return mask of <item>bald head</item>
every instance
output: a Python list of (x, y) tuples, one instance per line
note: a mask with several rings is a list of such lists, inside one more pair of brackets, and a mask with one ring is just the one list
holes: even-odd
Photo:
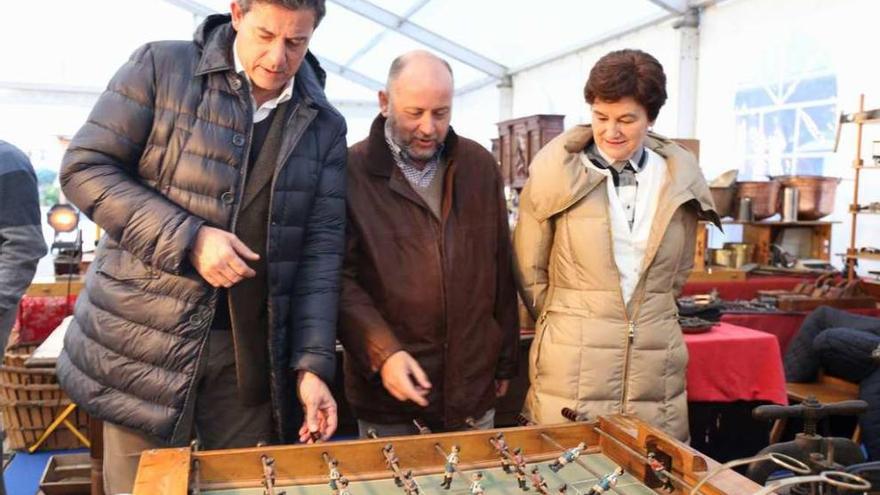
[(386, 117), (391, 128), (392, 139), (413, 159), (419, 161), (429, 160), (437, 151), (447, 135), (451, 117), (453, 90), (453, 76), (448, 63), (440, 58), (428, 52), (420, 50), (406, 53), (394, 60), (390, 69), (386, 89), (379, 92), (379, 101), (382, 114)]
[(427, 76), (433, 76), (434, 81), (443, 82), (448, 82), (451, 88), (453, 81), (453, 75), (451, 66), (444, 60), (425, 50), (414, 50), (399, 56), (393, 61), (389, 70), (386, 86), (386, 90), (390, 91), (395, 82), (402, 76), (411, 77), (415, 75), (423, 74)]

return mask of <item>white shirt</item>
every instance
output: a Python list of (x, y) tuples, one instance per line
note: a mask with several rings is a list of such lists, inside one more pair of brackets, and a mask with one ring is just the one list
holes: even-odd
[(656, 153), (646, 148), (647, 157), (644, 169), (635, 176), (639, 186), (636, 189), (634, 222), (631, 230), (623, 201), (618, 195), (609, 170), (597, 167), (587, 158), (586, 154), (581, 153), (582, 162), (585, 166), (606, 176), (607, 195), (609, 200), (609, 217), (612, 233), (612, 248), (619, 275), (624, 302), (628, 304), (642, 275), (644, 259), (653, 221), (659, 202), (661, 190), (669, 175), (665, 159)]
[[(278, 96), (267, 101), (258, 108), (251, 92), (251, 102), (254, 109), (253, 119), (254, 123), (260, 122), (269, 116), (270, 113), (280, 104), (291, 99), (294, 85), (295, 77), (291, 77), (286, 86)], [(252, 84), (239, 58), (237, 51), (237, 45), (238, 39), (236, 36), (233, 46), (233, 55), (236, 72), (242, 75), (249, 84)]]

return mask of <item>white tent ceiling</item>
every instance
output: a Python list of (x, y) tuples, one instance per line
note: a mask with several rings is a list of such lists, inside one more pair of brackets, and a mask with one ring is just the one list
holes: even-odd
[[(692, 8), (699, 8), (716, 0), (617, 0), (613, 3), (597, 0), (546, 0), (542, 2), (513, 0), (328, 0), (327, 15), (314, 37), (311, 48), (333, 76), (328, 81), (328, 93), (336, 100), (361, 100), (373, 98), (374, 92), (383, 86), (388, 66), (397, 55), (412, 49), (426, 49), (446, 58), (454, 70), (457, 92), (461, 94), (486, 85), (500, 82), (512, 74), (554, 59), (565, 54), (683, 14)], [(164, 0), (201, 17), (210, 13), (228, 11), (230, 0)]]

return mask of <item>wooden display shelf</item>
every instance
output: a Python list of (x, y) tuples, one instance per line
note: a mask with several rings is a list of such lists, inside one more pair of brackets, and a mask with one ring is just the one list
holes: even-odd
[(807, 228), (811, 230), (809, 254), (808, 258), (830, 261), (831, 233), (833, 222), (815, 221), (817, 222), (756, 222), (743, 224), (743, 242), (754, 245), (753, 262), (763, 265), (770, 264), (771, 256), (771, 247), (783, 230), (791, 228)]
[(880, 123), (880, 109), (873, 109), (869, 110), (865, 110), (848, 114), (842, 114), (840, 121), (842, 123), (848, 123), (867, 124)]
[(25, 295), (35, 297), (42, 297), (76, 295), (82, 290), (84, 283), (84, 276), (74, 275), (70, 277), (66, 276), (59, 276), (35, 279), (28, 288)]
[(742, 270), (733, 269), (721, 267), (711, 267), (704, 270), (695, 270), (691, 272), (686, 282), (710, 282), (733, 281), (744, 281), (747, 277), (747, 273)]
[[(842, 222), (836, 221), (796, 221), (792, 222), (778, 221), (763, 221), (745, 222), (734, 220), (722, 220), (723, 225), (741, 225), (743, 229), (742, 242), (754, 245), (753, 258), (749, 261), (761, 265), (769, 265), (771, 258), (770, 247), (783, 230), (793, 228), (806, 228), (812, 230), (809, 255), (803, 257), (830, 261), (831, 257), (830, 251), (832, 226)], [(706, 271), (707, 266), (705, 259), (708, 242), (708, 235), (707, 228), (697, 229), (694, 268), (694, 272)], [(711, 222), (703, 221), (704, 226), (708, 227)]]
[(853, 254), (848, 254), (846, 259), (858, 259), (873, 260), (880, 261), (880, 254), (874, 253), (857, 253)]

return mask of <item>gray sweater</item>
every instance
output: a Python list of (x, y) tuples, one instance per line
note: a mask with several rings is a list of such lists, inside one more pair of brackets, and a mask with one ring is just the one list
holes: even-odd
[(9, 331), (14, 322), (19, 301), (32, 280), (39, 260), (47, 251), (41, 228), (37, 179), (28, 157), (18, 149), (5, 141), (0, 141), (0, 344), (5, 346)]

